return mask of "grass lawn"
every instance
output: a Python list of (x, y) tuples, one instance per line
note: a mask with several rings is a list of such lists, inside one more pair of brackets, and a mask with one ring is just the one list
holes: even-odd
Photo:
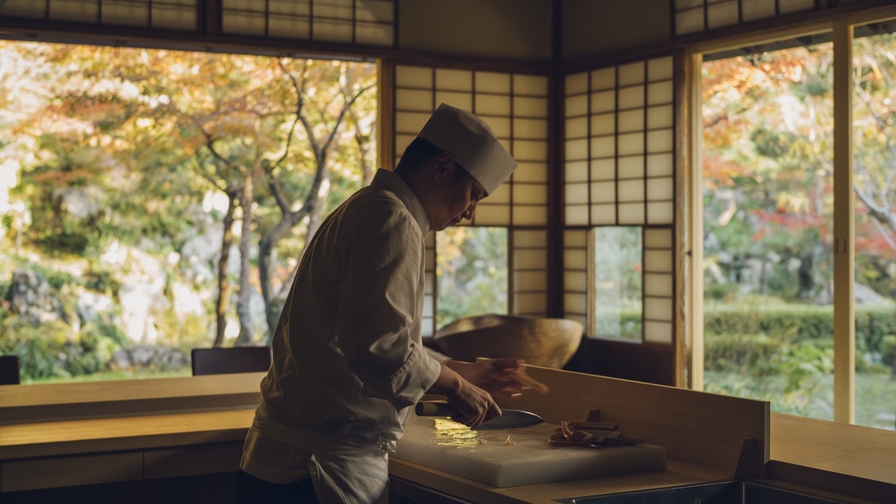
[(182, 377), (191, 376), (192, 372), (189, 365), (177, 370), (161, 371), (151, 371), (147, 370), (139, 371), (107, 371), (85, 375), (80, 375), (68, 378), (64, 377), (55, 377), (35, 380), (29, 379), (23, 379), (22, 384), (70, 383), (75, 382), (82, 382), (105, 381), (159, 378)]
[[(778, 376), (758, 378), (745, 374), (705, 371), (704, 390), (710, 392), (769, 401), (774, 412), (827, 420), (833, 420), (833, 377), (829, 375), (815, 380), (807, 380), (801, 389), (790, 393), (786, 393), (786, 378)], [(896, 381), (890, 379), (890, 373), (856, 373), (856, 424), (892, 430), (896, 430)]]

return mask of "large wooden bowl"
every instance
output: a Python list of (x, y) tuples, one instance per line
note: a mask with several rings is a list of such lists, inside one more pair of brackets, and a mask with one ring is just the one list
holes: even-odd
[(441, 328), (435, 336), (435, 341), (443, 353), (456, 360), (475, 362), (477, 357), (498, 358), (521, 358), (528, 364), (561, 369), (571, 358), (580, 344), (583, 332), (582, 324), (573, 320), (558, 318), (532, 318), (489, 314), (480, 316), (461, 318)]

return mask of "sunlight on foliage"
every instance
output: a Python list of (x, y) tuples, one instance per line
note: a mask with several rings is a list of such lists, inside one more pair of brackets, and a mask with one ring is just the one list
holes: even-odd
[[(772, 410), (819, 418), (833, 418), (833, 107), (833, 49), (829, 43), (704, 62), (702, 70), (703, 86), (704, 275), (706, 390), (771, 400)], [(880, 419), (895, 412), (891, 399), (896, 393), (896, 349), (889, 348), (890, 332), (865, 325), (858, 318), (864, 309), (880, 311), (882, 321), (896, 317), (896, 213), (890, 206), (896, 169), (896, 127), (892, 120), (896, 96), (896, 37), (890, 34), (855, 39), (855, 131), (857, 371), (857, 406), (864, 425), (887, 426)], [(891, 384), (873, 390), (892, 397), (872, 397), (861, 387), (877, 382)]]
[[(23, 381), (105, 374), (112, 376), (148, 376), (189, 368), (189, 350), (194, 347), (267, 343), (306, 240), (327, 213), (371, 179), (375, 167), (376, 67), (369, 63), (194, 52), (0, 41), (0, 233), (0, 325), (0, 350), (21, 356)], [(228, 337), (225, 326), (235, 324), (237, 335)]]

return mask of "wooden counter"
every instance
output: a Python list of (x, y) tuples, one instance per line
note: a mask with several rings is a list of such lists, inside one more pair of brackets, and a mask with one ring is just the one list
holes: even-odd
[(152, 414), (168, 411), (193, 411), (205, 409), (219, 409), (257, 405), (260, 398), (259, 382), (265, 373), (248, 373), (155, 379), (27, 385), (0, 385), (0, 424), (20, 423), (83, 418), (98, 418)]
[(772, 435), (771, 456), (768, 472), (770, 478), (825, 490), (853, 495), (878, 502), (896, 502), (896, 432), (779, 414), (771, 414)]
[[(393, 475), (474, 502), (547, 504), (556, 499), (728, 480), (733, 477), (754, 478), (771, 477), (773, 483), (802, 489), (811, 488), (853, 496), (852, 502), (896, 502), (896, 433), (772, 414), (764, 426), (755, 424), (767, 409), (767, 403), (581, 374), (531, 368), (531, 374), (553, 388), (550, 395), (529, 394), (512, 406), (536, 411), (550, 422), (580, 418), (590, 409), (600, 408), (605, 419), (615, 421), (667, 448), (670, 456), (667, 471), (503, 488), (492, 487), (392, 457), (389, 470)], [(252, 419), (262, 373), (205, 377), (173, 378), (132, 382), (15, 386), (0, 386), (0, 492), (231, 471), (237, 470), (242, 441)], [(87, 405), (118, 416), (98, 419)], [(28, 420), (17, 423), (7, 422), (9, 410)], [(28, 416), (50, 411), (50, 420)], [(753, 474), (758, 460), (761, 474)], [(152, 405), (162, 410), (152, 414)]]

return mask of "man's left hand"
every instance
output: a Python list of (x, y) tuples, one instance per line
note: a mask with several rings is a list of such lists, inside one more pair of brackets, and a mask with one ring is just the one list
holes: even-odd
[(525, 364), (523, 360), (508, 358), (501, 358), (497, 359), (484, 359), (474, 363), (452, 360), (443, 363), (456, 372), (464, 379), (488, 392), (493, 396), (497, 395), (511, 397), (521, 396), (523, 390), (529, 389), (527, 384), (519, 378), (519, 373), (524, 372)]

